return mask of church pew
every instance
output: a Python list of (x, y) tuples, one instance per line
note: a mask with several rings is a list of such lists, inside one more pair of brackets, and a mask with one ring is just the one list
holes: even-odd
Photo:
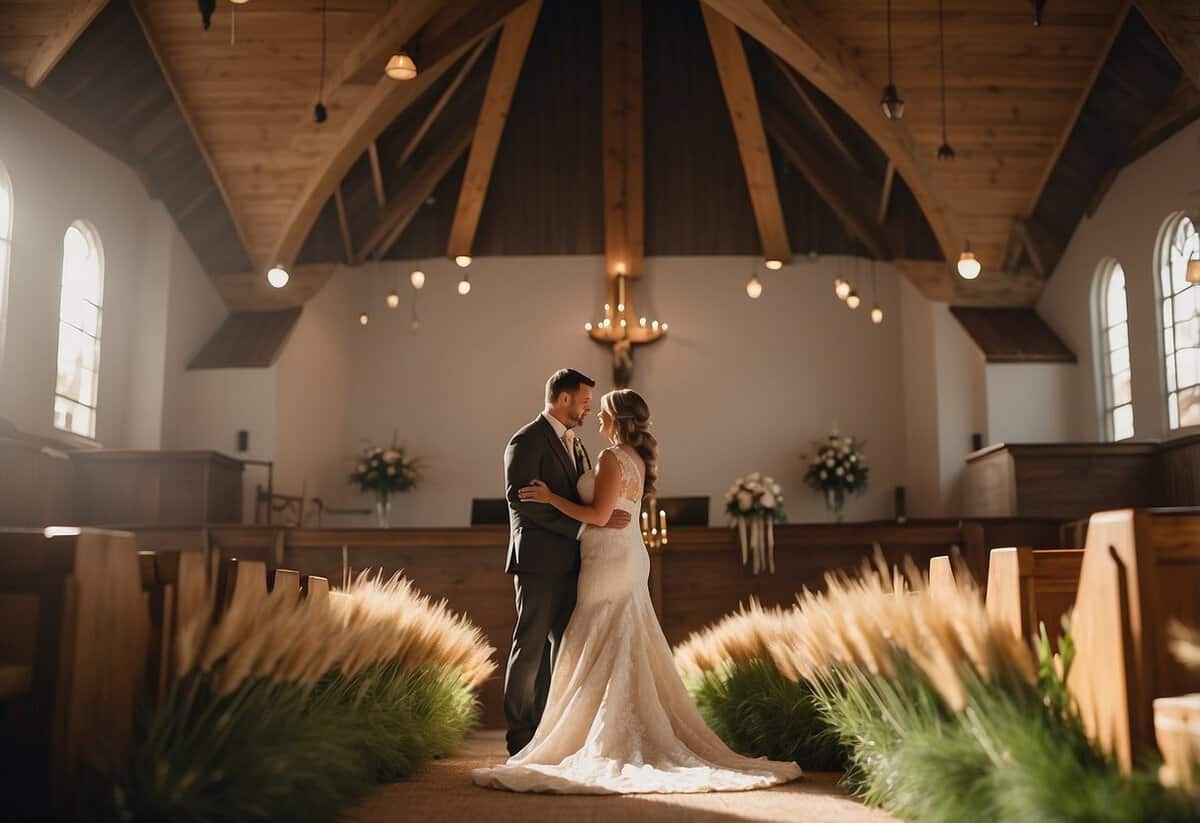
[(986, 592), (986, 609), (990, 616), (1009, 625), (1014, 633), (1026, 641), (1039, 633), (1039, 624), (1044, 624), (1048, 635), (1056, 645), (1061, 629), (1061, 618), (1074, 604), (1084, 553), (1084, 549), (1035, 549), (1027, 547), (996, 548), (991, 551)]
[(158, 699), (162, 697), (170, 683), (173, 657), (173, 640), (177, 632), (205, 607), (208, 586), (204, 553), (197, 551), (157, 551), (139, 550), (138, 555), (141, 572), (143, 589), (147, 596), (151, 629), (147, 658), (146, 686), (148, 695)]
[(1114, 755), (1126, 771), (1154, 746), (1153, 699), (1200, 691), (1200, 672), (1187, 670), (1169, 651), (1168, 627), (1174, 619), (1191, 626), (1200, 625), (1200, 509), (1129, 509), (1097, 513), (1091, 517), (1072, 623), (1072, 636), (1078, 653), (1067, 684), (1090, 734)]
[(24, 642), (31, 651), (30, 689), (4, 706), (0, 719), (0, 745), (7, 761), (0, 775), (6, 813), (14, 813), (15, 819), (52, 812), (55, 818), (73, 818), (85, 765), (107, 766), (122, 755), (130, 741), (136, 700), (142, 687), (149, 628), (133, 537), (129, 534), (86, 529), (50, 529), (44, 530), (0, 530), (0, 601), (24, 604), (25, 620), (5, 626), (6, 646)]
[(929, 568), (928, 587), (931, 594), (935, 594), (941, 591), (953, 590), (956, 584), (950, 556), (946, 555), (941, 555), (930, 558)]

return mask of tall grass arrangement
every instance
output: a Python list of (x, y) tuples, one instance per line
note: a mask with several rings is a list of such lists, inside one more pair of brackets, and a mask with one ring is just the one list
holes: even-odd
[(909, 590), (920, 575), (893, 573), (879, 558), (857, 576), (828, 575), (825, 592), (801, 594), (797, 609), (787, 613), (784, 628), (768, 646), (778, 669), (788, 677), (812, 684), (821, 710), (851, 751), (847, 785), (869, 801), (905, 819), (927, 821), (1146, 821), (1195, 821), (1199, 811), (1193, 800), (1161, 786), (1147, 770), (1123, 777), (1114, 761), (1089, 741), (1064, 689), (1072, 653), (1069, 636), (1060, 640), (1060, 656), (1053, 657), (1044, 630), (1036, 653), (1009, 629), (987, 616), (979, 591), (969, 584), (932, 596), (922, 580), (920, 590)]
[(420, 593), (398, 575), (386, 581), (362, 575), (347, 589), (324, 601), (304, 600), (279, 590), (259, 600), (236, 600), (215, 623), (211, 618), (215, 604), (181, 629), (176, 639), (174, 679), (164, 700), (144, 713), (129, 761), (90, 810), (94, 819), (206, 821), (278, 820), (330, 820), (377, 781), (408, 777), (429, 759), (455, 752), (479, 718), (475, 690), (494, 670), (489, 648), (476, 626)]
[(674, 650), (675, 662), (707, 724), (733, 750), (746, 755), (796, 762), (807, 770), (838, 771), (845, 767), (845, 750), (820, 712), (813, 690), (806, 682), (793, 682), (780, 673), (771, 658), (767, 644), (778, 637), (787, 613), (779, 608), (765, 609), (753, 598), (748, 604), (713, 626), (694, 634)]

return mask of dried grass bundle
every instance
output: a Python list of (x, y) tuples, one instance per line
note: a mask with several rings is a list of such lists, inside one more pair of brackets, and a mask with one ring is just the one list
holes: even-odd
[(778, 640), (788, 620), (788, 612), (779, 607), (764, 608), (754, 597), (745, 605), (739, 605), (739, 609), (718, 622), (690, 635), (686, 641), (675, 648), (674, 656), (677, 669), (686, 680), (709, 673), (721, 672), (731, 666), (752, 661), (769, 659), (769, 644)]

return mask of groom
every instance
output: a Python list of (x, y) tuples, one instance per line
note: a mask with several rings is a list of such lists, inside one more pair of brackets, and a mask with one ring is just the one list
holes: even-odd
[[(509, 755), (516, 754), (532, 739), (546, 702), (552, 667), (576, 601), (576, 587), (580, 564), (579, 542), (585, 526), (547, 505), (521, 501), (517, 492), (536, 478), (542, 480), (553, 492), (580, 503), (576, 488), (579, 476), (591, 468), (590, 458), (574, 431), (588, 416), (595, 381), (573, 369), (560, 369), (546, 383), (546, 400), (543, 412), (511, 438), (504, 453), (506, 492), (510, 515), (510, 539), (505, 571), (514, 576), (517, 618), (505, 679), (504, 700)], [(623, 528), (630, 519), (629, 513), (616, 509), (606, 528)]]

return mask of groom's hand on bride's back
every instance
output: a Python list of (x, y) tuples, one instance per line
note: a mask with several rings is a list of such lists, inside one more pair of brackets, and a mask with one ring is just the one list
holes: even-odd
[(621, 529), (628, 525), (631, 519), (630, 513), (626, 511), (618, 509), (614, 509), (613, 513), (604, 527), (610, 529)]

